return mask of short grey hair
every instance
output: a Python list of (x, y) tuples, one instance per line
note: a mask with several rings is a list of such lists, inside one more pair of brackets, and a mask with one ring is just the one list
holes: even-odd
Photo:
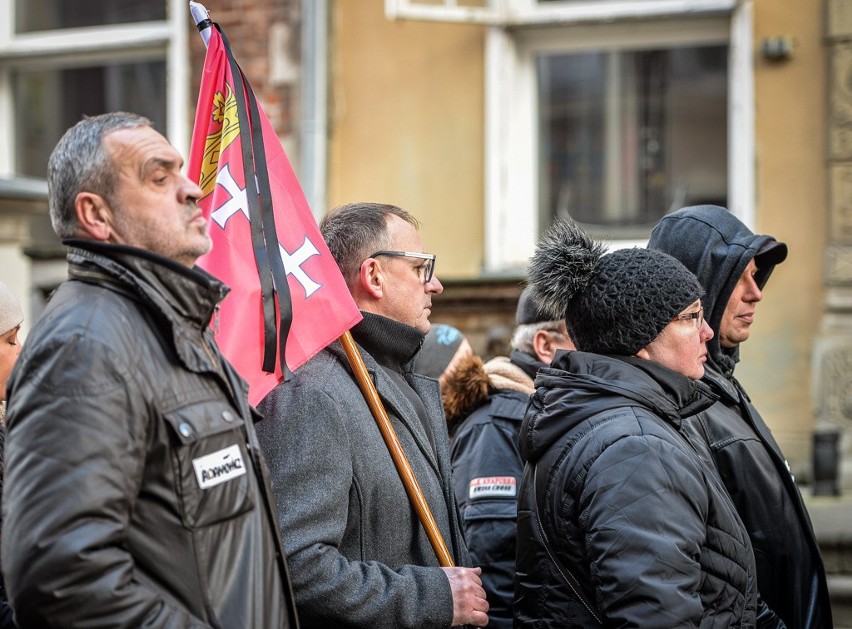
[(562, 334), (567, 336), (567, 332), (564, 321), (560, 320), (555, 320), (526, 324), (521, 324), (517, 325), (514, 331), (510, 342), (512, 349), (525, 352), (536, 357), (536, 353), (533, 341), (537, 332), (541, 331), (545, 331)]
[(60, 238), (74, 237), (77, 229), (75, 202), (78, 194), (85, 191), (100, 195), (109, 201), (114, 193), (118, 166), (105, 149), (103, 140), (106, 135), (115, 130), (145, 126), (153, 127), (152, 121), (142, 116), (125, 112), (113, 112), (91, 117), (85, 117), (65, 132), (54, 149), (49, 159), (47, 172), (50, 216), (53, 229)]
[(387, 249), (390, 243), (387, 231), (387, 220), (390, 215), (395, 215), (404, 220), (418, 230), (419, 226), (418, 220), (406, 211), (396, 206), (385, 204), (358, 202), (336, 207), (323, 218), (320, 224), (320, 230), (350, 289), (358, 275), (362, 262), (378, 250)]

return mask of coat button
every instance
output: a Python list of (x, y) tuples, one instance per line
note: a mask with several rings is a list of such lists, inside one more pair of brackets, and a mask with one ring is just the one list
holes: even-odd
[(187, 423), (185, 422), (180, 424), (179, 431), (181, 435), (187, 438), (192, 435), (192, 427)]
[(227, 422), (232, 422), (236, 419), (235, 418), (234, 414), (230, 411), (229, 410), (225, 410), (222, 414), (223, 419)]

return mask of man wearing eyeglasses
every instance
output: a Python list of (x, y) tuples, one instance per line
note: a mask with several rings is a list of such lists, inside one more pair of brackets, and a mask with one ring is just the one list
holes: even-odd
[(706, 411), (685, 421), (685, 425), (708, 445), (720, 474), (749, 533), (755, 553), (759, 591), (765, 601), (789, 627), (816, 628), (833, 626), (824, 568), (806, 509), (783, 454), (768, 428), (733, 372), (739, 357), (739, 346), (748, 339), (764, 287), (775, 266), (786, 259), (788, 247), (770, 236), (754, 234), (725, 208), (706, 205), (684, 208), (664, 217), (653, 231), (648, 246), (674, 256), (696, 275), (706, 292), (702, 300), (706, 318), (715, 335), (707, 344), (708, 355), (703, 379), (721, 399)]
[(548, 366), (558, 350), (574, 349), (564, 320), (554, 320), (533, 301), (527, 288), (521, 294), (516, 310), (516, 325), (511, 341), (512, 350), (509, 356), (496, 357), (484, 364), (478, 356), (471, 355), (461, 361), (445, 381), (442, 390), (449, 429), (452, 435), (451, 454), (455, 494), (461, 513), (463, 530), (473, 562), (482, 568), (482, 579), (489, 603), (489, 628), (511, 629), (514, 588), (517, 493), (524, 467), (518, 444), (521, 423), (525, 414), (537, 371)]
[[(269, 465), (302, 627), (445, 628), (457, 625), (486, 625), (488, 607), (477, 567), (441, 568), (407, 495), (369, 409), (355, 381), (339, 343), (333, 343), (296, 372), (291, 380), (279, 384), (259, 406), (266, 418), (258, 424), (258, 435)], [(452, 489), (448, 439), (437, 381), (412, 373), (410, 366), (428, 331), (433, 296), (442, 293), (443, 287), (434, 275), (435, 255), (424, 252), (414, 216), (392, 205), (357, 203), (333, 209), (321, 223), (321, 231), (364, 317), (351, 331), (456, 566), (469, 566), (470, 559), (463, 539)]]

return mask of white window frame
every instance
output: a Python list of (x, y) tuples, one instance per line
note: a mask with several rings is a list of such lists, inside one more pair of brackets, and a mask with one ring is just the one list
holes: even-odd
[(577, 23), (585, 21), (605, 21), (623, 19), (691, 15), (720, 12), (730, 12), (738, 0), (565, 0), (561, 2), (540, 3), (535, 0), (482, 0), (478, 6), (471, 3), (459, 4), (458, 0), (442, 0), (437, 3), (433, 0), (385, 0), (385, 14), (390, 19), (404, 19), (477, 23), (502, 26), (513, 26), (555, 23)]
[[(128, 62), (159, 59), (166, 62), (166, 87), (167, 137), (183, 156), (187, 155), (191, 135), (190, 118), (190, 77), (188, 43), (188, 4), (183, 0), (165, 0), (167, 20), (114, 25), (63, 29), (18, 34), (14, 33), (15, 15), (15, 0), (0, 0), (0, 137), (13, 138), (16, 118), (11, 77), (14, 70), (65, 67), (81, 63), (103, 63), (121, 60)], [(15, 165), (15, 142), (0, 142), (0, 176), (13, 176)]]
[[(525, 270), (539, 234), (538, 165), (535, 55), (545, 51), (610, 50), (648, 48), (679, 43), (700, 44), (727, 43), (729, 47), (728, 152), (728, 208), (749, 226), (754, 222), (755, 186), (754, 94), (752, 56), (752, 13), (751, 0), (736, 5), (732, 11), (717, 16), (685, 17), (662, 20), (634, 20), (624, 23), (563, 23), (530, 29), (490, 26), (486, 35), (485, 206), (485, 274), (503, 274)], [(645, 242), (619, 241), (610, 244), (615, 247), (641, 245)]]

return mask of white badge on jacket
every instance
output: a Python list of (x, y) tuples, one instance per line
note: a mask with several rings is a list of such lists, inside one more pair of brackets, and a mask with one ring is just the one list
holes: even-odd
[(482, 477), (472, 479), (469, 484), (469, 498), (473, 499), (500, 496), (501, 497), (512, 497), (516, 496), (516, 479), (512, 476), (502, 476), (498, 477)]
[(239, 446), (235, 444), (229, 447), (193, 460), (193, 465), (199, 485), (202, 489), (206, 489), (246, 474), (246, 470)]

